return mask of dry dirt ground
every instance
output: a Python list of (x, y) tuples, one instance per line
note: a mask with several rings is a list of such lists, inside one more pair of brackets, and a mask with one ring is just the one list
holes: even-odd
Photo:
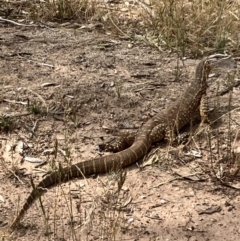
[[(0, 31), (0, 111), (1, 115), (0, 154), (0, 240), (170, 240), (240, 240), (240, 179), (237, 171), (239, 166), (236, 157), (224, 162), (221, 158), (229, 154), (230, 145), (237, 154), (239, 143), (240, 108), (239, 110), (240, 90), (237, 86), (232, 92), (216, 98), (217, 91), (226, 88), (228, 80), (239, 79), (239, 67), (233, 71), (216, 69), (210, 79), (209, 102), (214, 109), (210, 120), (217, 120), (208, 128), (203, 128), (199, 135), (193, 134), (199, 123), (185, 129), (194, 137), (189, 137), (189, 143), (170, 146), (164, 142), (154, 145), (150, 153), (143, 161), (127, 169), (126, 179), (120, 192), (117, 187), (121, 184), (121, 174), (111, 174), (80, 180), (75, 180), (49, 190), (42, 198), (45, 216), (38, 200), (29, 210), (24, 217), (19, 228), (11, 234), (7, 231), (18, 210), (25, 201), (32, 189), (30, 175), (36, 184), (49, 172), (59, 167), (59, 161), (63, 167), (69, 162), (75, 163), (103, 155), (97, 147), (99, 143), (109, 141), (112, 137), (112, 130), (137, 129), (153, 115), (162, 110), (179, 96), (194, 76), (194, 70), (199, 60), (188, 58), (184, 62), (178, 61), (175, 55), (159, 51), (142, 43), (106, 34), (94, 28), (73, 29), (69, 28), (25, 28), (2, 25)], [(42, 109), (42, 114), (31, 114)], [(10, 120), (2, 117), (12, 115)], [(9, 127), (9, 132), (3, 131)]]

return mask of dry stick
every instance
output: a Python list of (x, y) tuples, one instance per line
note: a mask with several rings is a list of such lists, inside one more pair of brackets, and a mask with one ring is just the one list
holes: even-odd
[(155, 17), (155, 15), (154, 11), (150, 9), (147, 5), (147, 4), (144, 3), (139, 1), (140, 0), (134, 0), (134, 2), (138, 3), (140, 6), (141, 7), (153, 18)]
[(18, 180), (21, 184), (24, 184), (23, 181), (22, 182), (18, 175), (16, 175), (13, 171), (9, 169), (9, 170)]
[[(33, 114), (30, 112), (26, 112), (22, 113), (15, 113), (3, 114), (2, 117), (16, 117), (27, 116)], [(48, 113), (48, 109), (49, 109), (47, 105), (45, 100), (40, 95), (34, 91), (28, 88), (23, 88), (26, 90), (30, 92), (39, 98), (45, 107), (46, 107)], [(1, 118), (1, 114), (0, 116)]]
[(17, 26), (28, 27), (39, 27), (51, 29), (51, 28), (45, 25), (41, 24), (24, 24), (16, 22), (12, 20), (5, 19), (1, 17), (0, 16), (0, 21), (5, 22), (7, 22)]
[(27, 105), (27, 102), (19, 101), (11, 100), (7, 99), (3, 99), (4, 102), (15, 104)]
[[(238, 110), (240, 109), (240, 107), (236, 108), (222, 115), (210, 123), (212, 124), (216, 122), (223, 117), (228, 114)], [(204, 127), (203, 130), (207, 128), (205, 127)], [(238, 124), (237, 121), (236, 123)]]
[(37, 64), (39, 66), (44, 66), (49, 67), (53, 69), (54, 67), (54, 65), (46, 64), (47, 63), (38, 62), (34, 60), (28, 59), (18, 54), (18, 58), (19, 57), (26, 60), (30, 63), (32, 62)]
[(218, 96), (222, 96), (226, 94), (231, 91), (233, 91), (231, 90), (235, 87), (238, 87), (240, 84), (240, 80), (237, 80), (236, 83), (235, 83), (232, 85), (231, 85), (226, 89), (222, 91), (218, 94)]
[(33, 113), (27, 112), (23, 112), (25, 113), (12, 113), (0, 115), (0, 117), (6, 118), (19, 117), (31, 115)]
[(195, 173), (184, 176), (180, 176), (175, 178), (170, 179), (164, 182), (158, 184), (152, 187), (153, 188), (158, 188), (158, 187), (163, 185), (166, 184), (167, 184), (173, 181), (187, 178), (193, 176), (195, 176), (203, 173), (198, 172), (195, 172)]
[[(186, 145), (188, 145), (192, 140), (199, 151), (200, 150), (196, 142), (195, 141), (194, 136), (197, 135), (198, 135), (204, 131), (207, 131), (207, 129), (209, 126), (207, 125), (203, 127), (202, 125), (202, 129), (197, 129), (197, 130), (187, 143)], [(222, 115), (216, 119), (211, 122), (211, 124), (215, 123), (216, 122), (223, 117), (228, 114), (233, 112), (234, 111), (239, 110), (240, 108), (239, 106), (238, 108), (236, 108)], [(236, 124), (238, 124), (237, 122)]]
[(114, 22), (110, 15), (110, 13), (108, 16), (110, 20), (114, 26), (119, 32), (125, 36), (125, 37), (130, 38), (127, 34), (122, 31)]
[(34, 24), (24, 24), (16, 22), (11, 20), (5, 19), (1, 17), (0, 16), (0, 21), (7, 22), (18, 26), (31, 27), (37, 27), (40, 25)]
[(30, 92), (39, 98), (45, 107), (46, 107), (48, 113), (48, 107), (45, 101), (42, 97), (42, 96), (39, 95), (39, 94), (32, 90), (28, 88), (23, 88), (26, 90)]
[(237, 132), (235, 136), (234, 142), (233, 143), (233, 147), (236, 147), (236, 143), (238, 138), (238, 136), (240, 132), (238, 129)]

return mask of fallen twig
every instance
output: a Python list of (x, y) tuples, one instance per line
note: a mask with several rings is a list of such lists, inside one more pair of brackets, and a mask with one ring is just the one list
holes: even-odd
[(0, 117), (5, 118), (12, 118), (26, 116), (33, 114), (29, 112), (24, 112), (22, 113), (13, 113), (1, 114), (0, 112)]
[(51, 28), (45, 25), (41, 24), (24, 24), (13, 21), (14, 20), (5, 19), (1, 17), (0, 16), (0, 21), (10, 23), (17, 26), (28, 27), (39, 27), (51, 29)]
[(9, 170), (18, 180), (21, 184), (25, 184), (24, 183), (19, 177), (20, 176), (18, 176), (11, 170)]
[(154, 186), (153, 187), (153, 188), (157, 188), (165, 184), (167, 184), (173, 181), (187, 178), (193, 176), (200, 174), (203, 174), (201, 173), (197, 172), (189, 175), (184, 176), (180, 176), (175, 178), (170, 179), (164, 182), (158, 184)]
[(240, 86), (240, 80), (237, 80), (234, 84), (229, 86), (228, 88), (224, 90), (217, 94), (220, 96), (222, 96), (233, 90), (234, 87), (236, 87)]

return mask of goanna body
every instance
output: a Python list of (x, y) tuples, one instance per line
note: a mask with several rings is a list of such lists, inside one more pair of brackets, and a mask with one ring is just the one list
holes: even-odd
[(197, 66), (194, 80), (190, 84), (182, 95), (171, 105), (165, 110), (155, 116), (144, 124), (139, 130), (131, 147), (127, 149), (114, 154), (82, 162), (63, 168), (58, 171), (52, 173), (44, 178), (31, 193), (20, 211), (11, 226), (12, 230), (16, 227), (20, 220), (36, 199), (45, 193), (47, 189), (76, 178), (82, 178), (89, 175), (109, 172), (131, 165), (146, 155), (150, 148), (152, 143), (163, 139), (169, 130), (175, 132), (179, 130), (192, 120), (193, 116), (199, 107), (202, 96), (206, 93), (207, 85), (207, 77), (213, 65), (208, 58), (203, 58)]

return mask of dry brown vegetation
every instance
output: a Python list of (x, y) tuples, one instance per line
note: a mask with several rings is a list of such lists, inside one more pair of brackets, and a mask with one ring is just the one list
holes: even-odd
[[(0, 84), (2, 88), (0, 92), (0, 240), (184, 240), (236, 240), (240, 237), (238, 217), (240, 213), (239, 196), (240, 143), (239, 122), (239, 89), (232, 87), (239, 82), (239, 68), (230, 71), (218, 69), (211, 78), (209, 106), (214, 110), (211, 116), (212, 123), (199, 129), (197, 124), (186, 129), (190, 134), (186, 142), (170, 145), (163, 143), (153, 149), (140, 166), (128, 169), (126, 173), (121, 171), (101, 177), (74, 181), (48, 191), (39, 207), (39, 202), (28, 212), (21, 225), (13, 234), (8, 233), (7, 228), (33, 187), (29, 179), (30, 174), (36, 185), (44, 174), (58, 169), (60, 164), (64, 166), (101, 155), (96, 149), (96, 145), (111, 138), (111, 129), (136, 129), (151, 116), (177, 98), (194, 74), (197, 61), (188, 60), (215, 53), (229, 53), (239, 61), (240, 35), (240, 1), (198, 0), (158, 0), (146, 1), (54, 0), (50, 1), (0, 0)], [(35, 157), (42, 161), (39, 166), (24, 159), (28, 156)], [(227, 93), (221, 92), (227, 88)]]
[(19, 18), (25, 22), (29, 22), (33, 21), (36, 23), (53, 22), (57, 21), (62, 23), (71, 22), (73, 26), (79, 26), (73, 23), (99, 22), (103, 23), (105, 28), (111, 30), (120, 35), (124, 34), (131, 38), (141, 39), (158, 48), (166, 48), (178, 52), (180, 57), (190, 53), (196, 57), (205, 55), (214, 52), (236, 51), (239, 47), (240, 9), (240, 5), (239, 1), (197, 0), (192, 1), (182, 0), (178, 1), (174, 0), (153, 0), (146, 3), (137, 0), (132, 2), (132, 4), (127, 1), (108, 1), (106, 2), (98, 0), (76, 0), (72, 1), (66, 0), (40, 1), (9, 1), (1, 0), (1, 16), (11, 19)]

